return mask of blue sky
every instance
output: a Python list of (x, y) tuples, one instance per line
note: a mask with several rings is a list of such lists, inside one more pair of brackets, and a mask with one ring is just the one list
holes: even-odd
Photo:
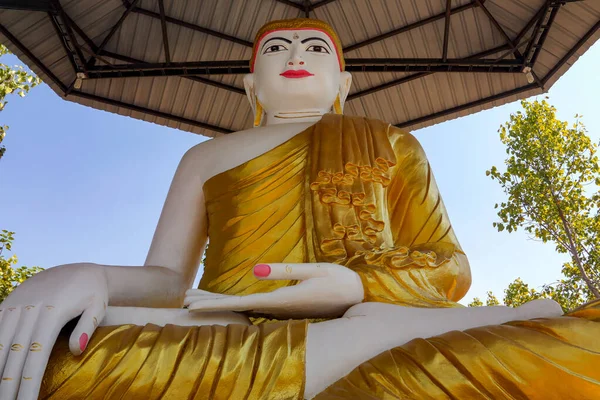
[[(199, 136), (66, 102), (44, 85), (35, 89), (24, 99), (13, 96), (2, 113), (0, 123), (11, 126), (4, 142), (8, 150), (0, 162), (0, 228), (16, 232), (13, 248), (22, 265), (48, 267), (68, 263), (85, 261), (115, 265), (143, 265), (168, 188), (179, 160), (186, 150), (205, 139)], [(565, 256), (556, 254), (552, 244), (544, 244), (530, 239), (523, 233), (499, 233), (491, 226), (496, 217), (494, 205), (505, 197), (496, 183), (484, 175), (493, 164), (501, 168), (506, 155), (497, 133), (498, 128), (520, 105), (514, 103), (413, 132), (427, 153), (455, 230), (471, 264), (473, 284), (465, 300), (475, 296), (484, 297), (487, 290), (493, 290), (500, 298), (505, 287), (518, 276), (535, 287), (558, 279)], [(600, 139), (600, 118), (598, 107), (600, 44), (596, 44), (549, 90), (550, 102), (557, 107), (559, 118), (572, 121), (576, 113), (582, 114), (590, 135), (597, 143)], [(6, 56), (0, 61), (7, 64), (19, 63), (15, 57)]]

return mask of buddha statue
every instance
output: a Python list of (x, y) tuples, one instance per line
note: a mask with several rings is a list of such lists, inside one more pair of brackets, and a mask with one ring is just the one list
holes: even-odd
[[(452, 228), (425, 153), (414, 136), (382, 121), (342, 115), (352, 76), (345, 71), (341, 43), (331, 27), (319, 20), (299, 19), (267, 23), (255, 37), (250, 73), (243, 81), (254, 112), (254, 128), (206, 141), (187, 151), (176, 171), (144, 267), (109, 266), (86, 263), (63, 265), (43, 271), (20, 285), (0, 306), (0, 399), (45, 399), (414, 399), (597, 398), (600, 391), (600, 329), (600, 304), (591, 303), (563, 317), (560, 307), (551, 300), (539, 300), (515, 309), (502, 306), (467, 308), (456, 303), (467, 293), (471, 279), (468, 261)], [(191, 289), (206, 243), (211, 240), (199, 289)]]

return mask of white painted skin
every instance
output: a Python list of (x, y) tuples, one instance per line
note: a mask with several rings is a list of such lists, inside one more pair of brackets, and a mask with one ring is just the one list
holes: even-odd
[[(202, 186), (209, 178), (258, 156), (286, 141), (320, 119), (321, 114), (329, 112), (338, 93), (343, 103), (350, 87), (351, 75), (340, 71), (335, 51), (323, 52), (324, 43), (319, 40), (301, 42), (310, 37), (322, 38), (332, 50), (333, 44), (323, 32), (308, 30), (274, 32), (263, 38), (263, 43), (274, 37), (284, 38), (268, 42), (258, 55), (254, 74), (248, 75), (244, 81), (251, 104), (256, 95), (266, 111), (264, 126), (220, 137), (195, 146), (184, 155), (174, 177), (144, 266), (133, 267), (100, 265), (85, 263), (63, 265), (43, 271), (20, 285), (0, 306), (0, 373), (0, 399), (33, 400), (37, 397), (50, 352), (60, 330), (70, 319), (81, 316), (70, 337), (69, 346), (73, 355), (81, 354), (80, 339), (92, 336), (98, 323), (102, 325), (133, 323), (142, 325), (148, 323), (190, 325), (249, 323), (246, 317), (234, 311), (258, 310), (282, 317), (344, 316), (334, 320), (309, 325), (306, 354), (306, 398), (311, 398), (364, 361), (384, 351), (419, 337), (428, 337), (450, 331), (537, 317), (561, 316), (560, 306), (549, 300), (539, 300), (518, 308), (490, 307), (455, 309), (432, 309), (412, 308), (376, 303), (360, 303), (363, 298), (362, 284), (355, 272), (333, 264), (291, 264), (291, 273), (281, 264), (271, 264), (271, 275), (259, 279), (300, 279), (302, 283), (269, 293), (244, 296), (226, 296), (191, 289), (207, 239), (207, 219)], [(315, 75), (295, 80), (278, 75), (288, 69), (305, 69)], [(33, 342), (41, 344), (41, 351), (28, 351)], [(184, 298), (194, 312), (182, 310)]]

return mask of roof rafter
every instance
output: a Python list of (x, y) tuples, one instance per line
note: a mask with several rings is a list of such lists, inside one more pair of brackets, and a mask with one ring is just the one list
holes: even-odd
[(79, 44), (70, 24), (65, 12), (58, 0), (52, 0), (52, 3), (57, 13), (48, 13), (49, 16), (56, 30), (57, 34), (62, 40), (65, 49), (73, 60), (73, 67), (76, 73), (81, 71), (85, 72), (87, 70), (86, 61)]
[[(487, 73), (491, 72), (504, 73), (521, 73), (522, 65), (519, 60), (496, 60), (470, 57), (461, 59), (449, 59), (445, 61), (438, 59), (385, 59), (375, 58), (345, 59), (346, 71), (354, 72), (464, 72)], [(96, 66), (88, 70), (87, 77), (91, 79), (123, 78), (132, 77), (173, 76), (216, 75), (244, 74), (250, 73), (248, 60), (225, 60), (223, 61), (203, 61), (175, 63), (139, 63)]]
[[(357, 98), (396, 86), (410, 81), (415, 79), (406, 79), (411, 77), (420, 78), (430, 75), (432, 73), (423, 73), (421, 74), (416, 74), (409, 77), (405, 77), (388, 82), (362, 91), (348, 96), (349, 99)], [(541, 8), (530, 20), (520, 32), (515, 39), (515, 42), (519, 43), (536, 21), (543, 17), (544, 8)], [(507, 43), (506, 44), (470, 56), (470, 58), (475, 58), (491, 56), (505, 50), (509, 49), (509, 55), (512, 51), (513, 47)], [(538, 79), (536, 79), (536, 84), (541, 87), (544, 84)], [(503, 55), (495, 60), (502, 60), (507, 54)]]
[[(435, 15), (413, 23), (404, 26), (385, 33), (354, 44), (346, 47), (342, 50), (345, 52), (349, 52), (363, 47), (409, 31), (436, 21), (446, 18), (447, 12), (445, 12)], [(450, 10), (450, 15), (471, 9), (477, 6), (476, 2), (473, 2), (454, 8)]]
[[(177, 25), (200, 32), (223, 39), (248, 47), (252, 48), (253, 46), (252, 42), (220, 32), (178, 19), (167, 16), (165, 16), (164, 21)], [(133, 7), (131, 11), (137, 13), (160, 20), (161, 18), (160, 14), (140, 7)], [(121, 0), (125, 6), (132, 4), (127, 0)]]
[[(133, 0), (133, 2), (129, 5), (116, 23), (112, 27), (101, 43), (98, 47), (98, 53), (102, 53), (103, 49), (114, 35), (138, 2), (140, 0)], [(87, 66), (88, 68), (94, 65), (96, 61), (96, 58), (93, 58), (88, 61)]]
[[(446, 0), (446, 12), (351, 46), (345, 50), (351, 52), (353, 46), (365, 46), (394, 35), (445, 18), (443, 51), (440, 59), (347, 59), (349, 72), (406, 72), (421, 71), (353, 94), (348, 99), (354, 99), (439, 72), (520, 72), (526, 66), (533, 67), (541, 51), (551, 26), (561, 6), (565, 4), (582, 0), (548, 0), (513, 41), (494, 17), (489, 20), (505, 39), (505, 45), (486, 51), (491, 56), (505, 50), (505, 54), (493, 58), (483, 59), (486, 55), (479, 54), (463, 59), (448, 59), (449, 33), (449, 15), (474, 7), (488, 8), (480, 6), (486, 0), (474, 0), (459, 11), (460, 7), (448, 11), (450, 0)], [(70, 59), (75, 55), (81, 59), (82, 50), (93, 55), (90, 59), (101, 61), (106, 65), (91, 65), (90, 76), (107, 77), (112, 73), (124, 76), (120, 68), (133, 70), (139, 76), (167, 76), (174, 75), (244, 95), (244, 89), (205, 78), (193, 75), (194, 70), (188, 67), (202, 69), (198, 73), (202, 75), (242, 73), (247, 72), (247, 60), (216, 62), (211, 65), (188, 63), (172, 63), (170, 52), (165, 48), (165, 64), (150, 64), (127, 56), (109, 52), (104, 49), (110, 40), (109, 34), (104, 39), (101, 46), (97, 46), (65, 13), (63, 17), (54, 5), (52, 9), (34, 9), (50, 2), (61, 4), (56, 0), (0, 0), (0, 8), (46, 11), (57, 20), (53, 22), (58, 35), (63, 39), (63, 46)], [(76, 90), (62, 82), (32, 54), (22, 50), (7, 29), (0, 24), (0, 31), (12, 42), (51, 80), (56, 84), (65, 97), (72, 95), (216, 131), (225, 132), (229, 130), (202, 122), (190, 120), (183, 117), (144, 108)], [(600, 21), (541, 79), (532, 72), (536, 78), (535, 82), (523, 87), (402, 123), (400, 126), (412, 125), (476, 106), (481, 104), (536, 88), (542, 88), (577, 51), (599, 29)], [(127, 12), (138, 12), (160, 20), (163, 31), (163, 46), (168, 46), (166, 31), (167, 23), (175, 23), (190, 29), (212, 34), (225, 39), (242, 41), (244, 46), (252, 46), (249, 42), (169, 17), (165, 14), (163, 0), (158, 0), (160, 13), (140, 8), (135, 5), (138, 0), (122, 0)], [(297, 4), (299, 10), (312, 10), (336, 0), (324, 0), (310, 5)], [(130, 65), (116, 64), (111, 59), (123, 61)], [(511, 54), (516, 54), (516, 60), (504, 58)], [(113, 36), (119, 28), (114, 26), (110, 29)], [(520, 52), (526, 44), (528, 49), (519, 57)], [(72, 60), (73, 69), (77, 72), (77, 63)], [(180, 74), (171, 73), (178, 68), (182, 68)], [(124, 20), (127, 15), (122, 15), (120, 21)], [(73, 31), (79, 36), (79, 43)], [(17, 7), (10, 7), (17, 3)]]
[(164, 1), (162, 0), (158, 0), (160, 14), (161, 22), (162, 35), (163, 41), (163, 45), (165, 53), (165, 60), (168, 65), (171, 61), (168, 38), (165, 16)]
[(76, 96), (89, 99), (95, 101), (144, 113), (162, 118), (168, 119), (217, 132), (226, 133), (231, 133), (231, 130), (204, 122), (193, 120), (183, 117), (122, 102), (115, 100), (75, 90), (68, 92), (69, 88), (45, 65), (22, 43), (0, 23), (0, 32), (7, 38), (44, 74), (55, 84), (56, 84), (65, 97), (72, 96)]
[[(406, 83), (411, 81), (417, 79), (425, 77), (434, 73), (435, 72), (422, 72), (391, 81), (380, 85), (369, 88), (359, 92), (354, 93), (348, 96), (349, 101), (350, 100), (374, 93), (383, 90)], [(495, 54), (508, 48), (508, 45), (505, 44), (492, 49), (481, 52), (464, 59), (483, 57)]]
[(56, 11), (52, 0), (0, 0), (0, 8), (5, 9), (19, 10), (34, 11), (39, 11), (55, 13)]
[(452, 3), (451, 5), (452, 0), (447, 0), (446, 5), (445, 21), (444, 38), (443, 46), (442, 51), (442, 60), (445, 62), (447, 58), (449, 43), (450, 21), (451, 16), (452, 12)]
[(500, 33), (504, 38), (507, 45), (511, 46), (513, 52), (516, 59), (522, 60), (523, 57), (516, 45), (513, 41), (508, 35), (504, 29), (483, 3), (483, 0), (475, 0), (479, 8), (483, 10), (488, 19), (492, 24)]
[(294, 2), (290, 0), (274, 0), (277, 2), (293, 7), (303, 11), (305, 10), (305, 6), (303, 4), (299, 4)]

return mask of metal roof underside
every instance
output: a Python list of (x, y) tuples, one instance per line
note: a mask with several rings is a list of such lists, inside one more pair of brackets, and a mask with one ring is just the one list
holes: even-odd
[(545, 92), (600, 36), (600, 0), (411, 0), (232, 0), (0, 0), (0, 40), (61, 96), (71, 101), (104, 110), (208, 136), (251, 127), (252, 115), (243, 90), (242, 75), (247, 73), (253, 37), (260, 26), (271, 20), (309, 16), (329, 22), (338, 33), (344, 46), (347, 68), (353, 75), (353, 87), (345, 108), (346, 114), (371, 116), (410, 129), (416, 129)]

